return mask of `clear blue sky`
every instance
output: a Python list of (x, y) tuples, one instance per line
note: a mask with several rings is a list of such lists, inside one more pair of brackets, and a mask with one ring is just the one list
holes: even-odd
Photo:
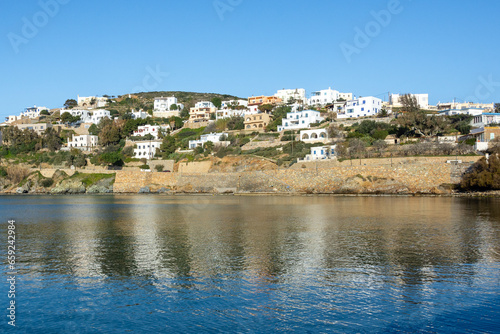
[[(173, 90), (226, 93), (244, 97), (263, 94), (273, 94), (281, 88), (304, 88), (309, 92), (330, 87), (359, 96), (373, 95), (383, 97), (384, 93), (428, 93), (431, 103), (474, 98), (478, 102), (500, 102), (500, 19), (500, 1), (430, 1), (425, 0), (357, 1), (312, 0), (308, 1), (216, 0), (192, 1), (150, 0), (117, 2), (89, 0), (1, 1), (0, 40), (1, 59), (0, 102), (0, 117), (18, 113), (32, 105), (59, 107), (69, 98), (92, 95), (120, 95), (145, 87), (147, 91)], [(356, 28), (370, 32), (369, 40), (356, 38)], [(371, 12), (388, 12), (383, 23), (378, 23)], [(148, 73), (159, 69), (156, 79)], [(346, 45), (352, 54), (345, 57)], [(47, 10), (41, 3), (53, 4)], [(37, 31), (29, 29), (32, 23)]]

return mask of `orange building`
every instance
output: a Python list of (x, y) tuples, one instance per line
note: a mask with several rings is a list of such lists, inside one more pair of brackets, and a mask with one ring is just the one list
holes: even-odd
[(272, 96), (259, 96), (255, 97), (249, 97), (248, 100), (248, 104), (249, 106), (253, 105), (257, 105), (268, 104), (274, 105), (278, 104), (282, 102), (282, 99), (278, 97)]

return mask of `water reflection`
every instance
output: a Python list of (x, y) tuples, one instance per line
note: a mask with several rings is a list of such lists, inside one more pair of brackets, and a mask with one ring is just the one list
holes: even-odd
[[(448, 307), (468, 288), (481, 287), (485, 302), (499, 291), (498, 263), (500, 259), (500, 200), (486, 199), (364, 197), (356, 198), (334, 197), (259, 197), (73, 196), (68, 197), (5, 197), (0, 199), (2, 217), (15, 217), (18, 222), (22, 254), (21, 270), (32, 290), (46, 288), (52, 281), (45, 279), (56, 275), (59, 281), (68, 281), (87, 292), (89, 284), (106, 289), (116, 286), (108, 282), (126, 280), (138, 285), (121, 291), (108, 290), (107, 294), (127, 294), (127, 289), (144, 291), (144, 298), (194, 301), (215, 299), (229, 304), (216, 305), (233, 316), (239, 312), (260, 314), (259, 320), (280, 317), (290, 324), (295, 312), (313, 312), (318, 318), (306, 320), (327, 325), (338, 324), (331, 314), (342, 314), (342, 326), (361, 324), (369, 316), (387, 317), (388, 307), (408, 321), (422, 321)], [(162, 312), (182, 312), (182, 306), (164, 306)], [(206, 305), (189, 306), (204, 314)], [(87, 296), (83, 300), (88, 304), (91, 298)]]

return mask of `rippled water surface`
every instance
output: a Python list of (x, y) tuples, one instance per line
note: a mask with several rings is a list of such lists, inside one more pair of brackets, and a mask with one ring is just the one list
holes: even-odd
[[(355, 332), (498, 333), (500, 328), (500, 199), (484, 199), (372, 197), (253, 197), (225, 196), (152, 196), (82, 196), (0, 197), (2, 254), (7, 254), (7, 219), (15, 219), (17, 226), (17, 330), (23, 332), (44, 333), (203, 332), (323, 332), (346, 333)], [(0, 305), (4, 311), (8, 306), (7, 284), (3, 279)], [(6, 318), (7, 310), (3, 312), (0, 331), (9, 329)], [(2, 256), (4, 278), (7, 273), (6, 256)]]

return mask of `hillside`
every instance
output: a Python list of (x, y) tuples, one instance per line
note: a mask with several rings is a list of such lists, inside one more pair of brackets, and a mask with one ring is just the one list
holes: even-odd
[(110, 110), (113, 109), (120, 112), (128, 111), (130, 109), (142, 109), (146, 111), (153, 110), (154, 100), (157, 97), (166, 97), (175, 96), (178, 100), (178, 102), (184, 104), (187, 109), (193, 107), (197, 102), (204, 101), (210, 101), (214, 98), (217, 97), (222, 100), (247, 99), (227, 94), (209, 93), (188, 92), (176, 91), (159, 91), (155, 92), (145, 92), (133, 94), (124, 94), (115, 99), (117, 103), (111, 103), (105, 108)]

